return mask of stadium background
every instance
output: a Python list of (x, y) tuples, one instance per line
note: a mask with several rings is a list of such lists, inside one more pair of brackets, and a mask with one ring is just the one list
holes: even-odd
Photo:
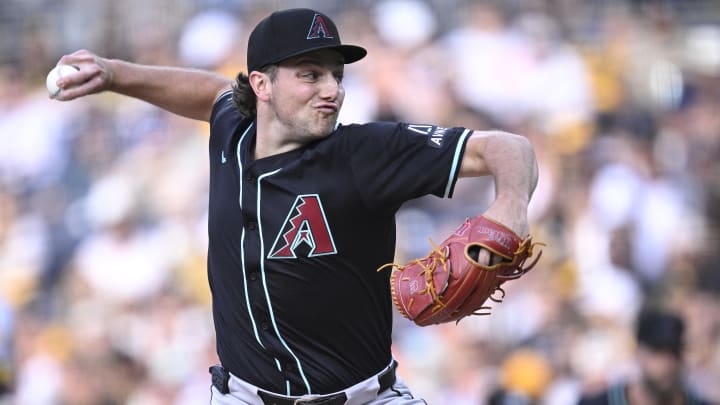
[[(691, 383), (708, 397), (720, 402), (720, 255), (720, 1), (470, 1), (362, 0), (358, 1), (144, 0), (5, 0), (0, 3), (0, 404), (189, 404), (208, 403), (208, 365), (216, 362), (205, 272), (207, 177), (207, 125), (176, 117), (144, 103), (108, 93), (64, 104), (47, 99), (43, 78), (61, 55), (84, 47), (102, 55), (153, 64), (170, 64), (218, 70), (231, 76), (244, 67), (245, 41), (252, 26), (273, 7), (313, 6), (335, 17), (345, 41), (368, 47), (369, 57), (346, 70), (347, 99), (341, 122), (388, 119), (486, 129), (499, 128), (528, 136), (536, 147), (542, 176), (531, 207), (532, 234), (548, 245), (537, 269), (508, 288), (508, 298), (487, 317), (475, 317), (454, 325), (419, 328), (397, 318), (394, 350), (409, 385), (433, 404), (482, 404), (498, 388), (520, 390), (543, 404), (572, 404), (580, 393), (634, 373), (633, 321), (645, 304), (678, 310), (688, 323), (687, 374)], [(454, 200), (422, 199), (407, 204), (398, 216), (398, 262), (427, 254), (429, 236), (437, 241), (466, 216), (480, 212), (492, 199), (492, 184), (486, 179), (460, 181)]]

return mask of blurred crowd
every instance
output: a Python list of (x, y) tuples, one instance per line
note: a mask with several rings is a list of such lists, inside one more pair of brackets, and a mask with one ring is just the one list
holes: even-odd
[[(11, 0), (0, 2), (0, 404), (208, 404), (211, 366), (216, 360), (206, 272), (208, 178), (207, 125), (172, 115), (140, 101), (104, 93), (65, 103), (48, 99), (44, 77), (63, 54), (84, 48), (105, 56), (151, 64), (176, 65), (215, 70), (232, 77), (244, 68), (245, 41), (254, 24), (273, 9), (309, 5), (332, 15), (346, 41), (368, 48), (368, 58), (345, 69), (346, 102), (339, 121), (344, 123), (386, 120), (503, 130), (527, 136), (536, 147), (541, 178), (530, 207), (532, 235), (546, 244), (541, 261), (528, 275), (507, 285), (505, 301), (492, 307), (492, 315), (467, 318), (458, 323), (422, 328), (396, 316), (394, 350), (404, 380), (431, 404), (485, 404), (499, 392), (516, 392), (529, 403), (555, 405), (574, 404), (581, 395), (636, 375), (634, 328), (639, 312), (648, 306), (676, 311), (687, 323), (684, 358), (687, 383), (707, 398), (720, 403), (720, 3), (713, 1), (570, 1), (377, 0), (341, 1), (162, 0), (152, 1)], [(397, 262), (422, 256), (467, 216), (480, 214), (494, 198), (491, 178), (460, 180), (451, 201), (430, 197), (408, 202), (398, 215)]]

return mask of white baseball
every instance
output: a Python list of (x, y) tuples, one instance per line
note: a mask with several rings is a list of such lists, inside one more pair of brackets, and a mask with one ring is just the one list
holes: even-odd
[(71, 65), (67, 65), (61, 64), (52, 69), (47, 76), (46, 81), (46, 86), (51, 97), (57, 97), (61, 90), (56, 84), (59, 78), (75, 72), (80, 70), (76, 67)]

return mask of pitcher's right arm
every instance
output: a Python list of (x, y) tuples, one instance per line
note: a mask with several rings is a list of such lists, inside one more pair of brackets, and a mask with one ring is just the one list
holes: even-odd
[(57, 83), (62, 90), (56, 99), (66, 101), (87, 95), (107, 91), (111, 91), (148, 102), (168, 111), (188, 118), (209, 121), (213, 104), (218, 96), (231, 88), (233, 81), (216, 73), (202, 70), (185, 68), (142, 65), (120, 60), (103, 58), (85, 50), (81, 50), (64, 56), (57, 63), (76, 66), (80, 71), (61, 78)]

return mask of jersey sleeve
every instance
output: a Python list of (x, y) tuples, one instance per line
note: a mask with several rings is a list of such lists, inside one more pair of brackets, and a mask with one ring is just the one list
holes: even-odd
[(216, 100), (213, 106), (210, 119), (210, 147), (211, 153), (220, 153), (223, 146), (229, 142), (229, 139), (233, 134), (238, 124), (243, 118), (233, 103), (232, 98), (232, 91), (228, 90), (220, 95)]
[(239, 114), (233, 104), (232, 97), (232, 91), (228, 90), (217, 97), (214, 103), (212, 108), (210, 120), (211, 130), (211, 136), (213, 127), (220, 121), (223, 116), (227, 117), (229, 115), (239, 115)]
[(449, 128), (432, 125), (421, 125), (401, 123), (372, 123), (363, 125), (353, 125), (346, 127), (346, 140), (349, 150), (351, 170), (359, 192), (369, 207), (378, 207), (386, 204), (399, 205), (411, 199), (430, 194), (447, 198), (451, 198), (458, 175), (466, 142), (472, 131), (461, 127)]

